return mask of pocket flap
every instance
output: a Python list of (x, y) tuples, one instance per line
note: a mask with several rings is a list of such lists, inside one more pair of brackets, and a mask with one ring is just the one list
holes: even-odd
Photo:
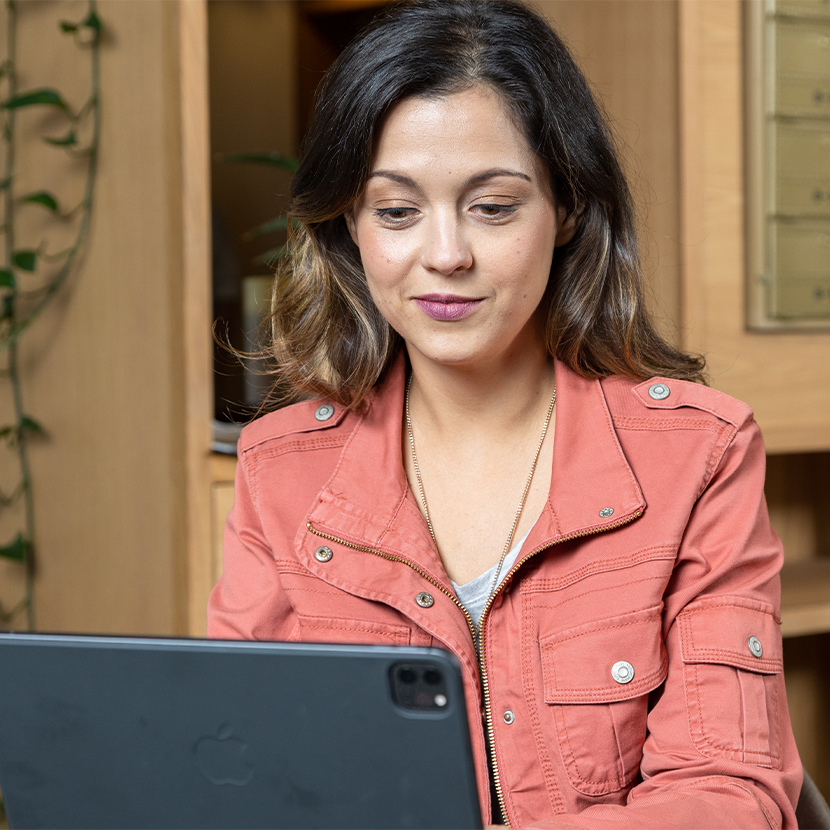
[(738, 596), (720, 596), (707, 598), (693, 602), (677, 616), (681, 638), (681, 655), (684, 663), (711, 663), (725, 665), (763, 674), (775, 674), (783, 671), (783, 649), (779, 623), (774, 616), (772, 606), (760, 601)]
[(542, 663), (546, 703), (589, 704), (627, 700), (647, 693), (663, 682), (667, 673), (667, 657), (662, 638), (661, 623), (662, 604), (651, 608), (586, 624), (541, 638)]

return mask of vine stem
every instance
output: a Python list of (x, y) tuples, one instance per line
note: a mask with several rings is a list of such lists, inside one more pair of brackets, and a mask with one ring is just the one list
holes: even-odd
[[(92, 92), (90, 99), (93, 109), (93, 135), (89, 150), (89, 161), (86, 187), (82, 203), (84, 210), (76, 239), (72, 246), (64, 252), (67, 258), (52, 281), (47, 286), (43, 297), (26, 317), (14, 323), (8, 336), (0, 345), (0, 350), (10, 347), (39, 315), (64, 283), (69, 274), (89, 232), (95, 181), (96, 177), (101, 126), (99, 38), (91, 45), (92, 83)], [(90, 12), (96, 12), (97, 0), (89, 0)], [(8, 0), (12, 6), (16, 0)]]
[[(15, 421), (18, 427), (16, 444), (20, 470), (20, 486), (24, 499), (26, 542), (24, 547), (25, 593), (23, 600), (3, 617), (12, 617), (25, 606), (27, 614), (27, 627), (32, 630), (35, 624), (34, 587), (35, 563), (35, 509), (27, 442), (27, 432), (22, 427), (25, 413), (20, 375), (18, 341), (21, 334), (40, 314), (66, 280), (89, 233), (101, 127), (100, 93), (99, 38), (96, 32), (96, 39), (91, 45), (91, 83), (92, 91), (89, 101), (93, 111), (93, 135), (90, 147), (82, 217), (76, 238), (62, 266), (46, 287), (43, 297), (22, 320), (17, 320), (17, 307), (13, 307), (10, 331), (0, 344), (0, 351), (8, 348), (8, 375), (12, 386)], [(15, 248), (14, 219), (15, 108), (7, 108), (4, 129), (4, 139), (6, 143), (5, 178), (5, 214), (3, 228), (6, 251), (6, 268), (13, 273), (13, 256)], [(8, 21), (6, 74), (8, 81), (8, 100), (17, 94), (16, 51), (17, 9), (16, 0), (7, 0)], [(89, 0), (89, 9), (91, 14), (96, 12), (96, 0)], [(18, 300), (19, 292), (15, 285), (12, 289), (12, 301)]]
[[(31, 630), (35, 627), (33, 598), (34, 576), (34, 561), (32, 543), (34, 536), (34, 506), (28, 455), (27, 436), (23, 430), (18, 430), (16, 445), (20, 470), (20, 484), (24, 498), (26, 537), (29, 543), (24, 547), (25, 593), (23, 603), (27, 613), (27, 626)], [(14, 202), (14, 177), (15, 147), (14, 139), (15, 109), (7, 109), (4, 135), (6, 143), (5, 186), (5, 219), (4, 223), (6, 256), (6, 268), (12, 272), (15, 237), (13, 216)], [(16, 52), (17, 9), (15, 0), (7, 0), (8, 17), (7, 46), (8, 54), (6, 66), (8, 81), (8, 97), (13, 98), (17, 91)], [(13, 394), (15, 423), (21, 425), (24, 413), (19, 368), (17, 341), (10, 343), (8, 367)]]

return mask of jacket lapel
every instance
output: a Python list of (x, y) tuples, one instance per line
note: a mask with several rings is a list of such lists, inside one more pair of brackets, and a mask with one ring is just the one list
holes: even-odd
[[(360, 547), (408, 561), (451, 592), (449, 580), (406, 480), (402, 459), (403, 404), (406, 375), (405, 358), (401, 353), (345, 445), (338, 466), (320, 493), (307, 521), (316, 530)], [(643, 494), (620, 445), (600, 381), (583, 378), (556, 360), (557, 410), (550, 492), (546, 507), (524, 545), (527, 551), (551, 545), (568, 538), (602, 532), (636, 518), (646, 507)], [(316, 571), (311, 554), (321, 539), (302, 528), (298, 540), (302, 558)], [(385, 568), (360, 568), (362, 577), (374, 581)]]

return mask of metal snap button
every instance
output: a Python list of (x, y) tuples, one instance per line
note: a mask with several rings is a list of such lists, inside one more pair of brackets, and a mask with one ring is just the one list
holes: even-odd
[(508, 725), (511, 725), (515, 720), (515, 716), (512, 710), (509, 709), (504, 712), (503, 717), (504, 722)]
[(331, 418), (335, 411), (333, 406), (329, 404), (324, 404), (317, 408), (315, 412), (315, 418), (319, 421), (325, 421)]
[(327, 562), (331, 560), (333, 556), (333, 551), (329, 547), (325, 546), (320, 546), (315, 550), (314, 555), (317, 560), (321, 562)]
[(748, 645), (749, 649), (753, 656), (760, 658), (763, 654), (763, 648), (761, 643), (758, 638), (754, 636), (750, 636), (748, 640)]
[(663, 400), (670, 396), (670, 390), (668, 386), (661, 383), (650, 385), (648, 391), (648, 395), (655, 400)]
[(634, 668), (628, 661), (618, 661), (612, 666), (611, 673), (613, 678), (617, 683), (626, 684), (630, 682), (634, 676)]
[(415, 601), (418, 605), (423, 608), (430, 608), (434, 603), (434, 598), (430, 593), (426, 592), (421, 592), (416, 595)]
[(604, 507), (599, 512), (599, 516), (603, 518), (609, 517), (614, 514), (614, 509), (610, 507)]

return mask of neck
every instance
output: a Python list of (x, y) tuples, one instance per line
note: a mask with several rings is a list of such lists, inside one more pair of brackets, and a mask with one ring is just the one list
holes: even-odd
[(529, 422), (537, 423), (539, 411), (547, 407), (555, 384), (553, 362), (542, 348), (531, 354), (524, 352), (515, 359), (507, 354), (502, 360), (475, 367), (435, 364), (410, 348), (409, 355), (412, 372), (411, 406), (421, 424), (427, 422), (436, 433), (451, 436), (460, 433), (501, 433), (525, 430)]

